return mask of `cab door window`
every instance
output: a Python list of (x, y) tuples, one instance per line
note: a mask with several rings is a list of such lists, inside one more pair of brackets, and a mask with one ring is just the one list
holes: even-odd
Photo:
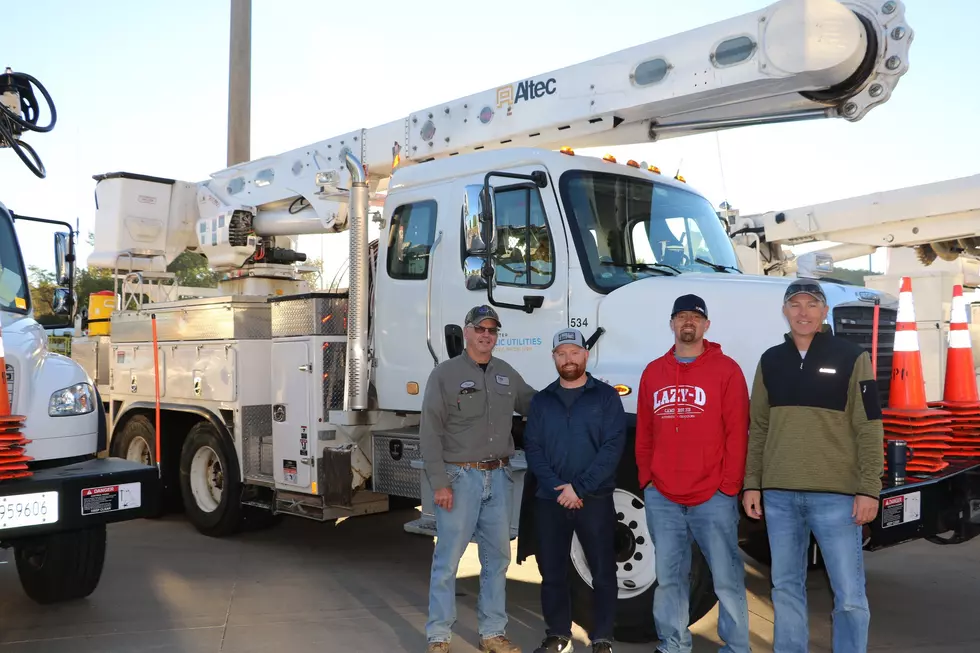
[(399, 206), (393, 214), (390, 227), (387, 252), (387, 272), (391, 278), (406, 280), (423, 280), (427, 278), (429, 267), (429, 255), (434, 239), (437, 211), (436, 201), (428, 200)]
[(523, 185), (495, 190), (496, 245), (493, 255), (495, 282), (500, 285), (536, 288), (544, 288), (550, 286), (554, 278), (554, 247), (544, 207), (537, 187)]

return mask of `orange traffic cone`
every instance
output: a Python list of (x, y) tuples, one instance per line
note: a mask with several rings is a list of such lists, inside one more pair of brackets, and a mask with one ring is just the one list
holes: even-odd
[[(24, 455), (24, 446), (30, 442), (24, 438), (20, 430), (26, 417), (11, 414), (11, 405), (6, 389), (6, 382), (0, 390), (0, 481), (32, 475), (26, 463), (33, 458)], [(0, 331), (0, 370), (6, 370), (2, 333)]]
[(967, 300), (963, 297), (961, 285), (955, 285), (952, 296), (943, 401), (930, 402), (930, 406), (944, 408), (952, 414), (952, 425), (953, 437), (946, 455), (952, 459), (974, 459), (980, 457), (980, 406), (972, 352), (972, 346), (966, 316)]
[(888, 406), (882, 410), (886, 452), (888, 440), (904, 440), (913, 451), (913, 456), (907, 465), (909, 475), (939, 472), (950, 464), (944, 460), (944, 452), (949, 449), (952, 438), (950, 412), (929, 407), (926, 400), (925, 385), (914, 311), (911, 282), (910, 277), (903, 277), (901, 281), (896, 329), (893, 351), (892, 368)]
[(902, 277), (893, 350), (892, 369), (888, 406), (893, 411), (901, 410), (907, 414), (918, 413), (929, 414), (925, 393), (922, 365), (914, 309), (910, 277)]

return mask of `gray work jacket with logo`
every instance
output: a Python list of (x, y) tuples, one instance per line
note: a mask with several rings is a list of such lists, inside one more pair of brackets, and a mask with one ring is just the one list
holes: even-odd
[(514, 444), (511, 431), (513, 414), (527, 415), (531, 399), (536, 391), (527, 384), (516, 370), (503, 360), (492, 356), (485, 372), (465, 351), (458, 356), (440, 363), (430, 374), (424, 394), (420, 427), (420, 443), (427, 476), (434, 491), (450, 485), (445, 469), (446, 462), (477, 462), (508, 457), (514, 454)]

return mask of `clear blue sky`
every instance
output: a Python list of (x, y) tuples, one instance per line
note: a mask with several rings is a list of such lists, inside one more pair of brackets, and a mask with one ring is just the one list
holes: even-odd
[[(306, 0), (253, 0), (252, 158), (271, 155), (356, 128), (373, 126), (440, 102), (507, 83), (763, 7), (765, 0), (608, 0), (604, 2), (501, 0), (488, 4), (451, 1), (346, 3)], [(93, 174), (120, 170), (197, 181), (226, 166), (229, 5), (226, 0), (102, 0), (98, 2), (34, 1), (3, 3), (4, 40), (0, 44), (0, 64), (38, 77), (57, 102), (58, 123), (53, 132), (25, 137), (39, 151), (49, 175), (38, 181), (12, 152), (0, 150), (0, 200), (17, 213), (81, 221), (82, 236), (93, 227)], [(908, 21), (915, 32), (910, 67), (891, 100), (855, 125), (841, 120), (753, 128), (612, 150), (618, 156), (644, 159), (672, 173), (683, 159), (683, 175), (716, 205), (724, 199), (748, 214), (980, 173), (980, 95), (975, 66), (980, 57), (980, 3), (976, 0), (906, 0)], [(44, 254), (32, 262), (49, 265), (50, 233), (43, 231)]]

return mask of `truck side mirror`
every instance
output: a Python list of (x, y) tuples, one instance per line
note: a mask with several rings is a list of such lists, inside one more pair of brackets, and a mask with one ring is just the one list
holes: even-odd
[(489, 249), (487, 245), (488, 241), (485, 237), (482, 202), (483, 185), (468, 185), (465, 190), (464, 203), (462, 209), (462, 218), (463, 240), (466, 257), (476, 256), (481, 257), (488, 253)]
[(56, 232), (54, 236), (55, 267), (56, 285), (63, 286), (67, 286), (70, 282), (69, 257), (70, 255), (69, 234), (65, 232)]
[(52, 312), (56, 315), (71, 316), (74, 303), (71, 289), (64, 287), (56, 287), (54, 291), (52, 302)]

